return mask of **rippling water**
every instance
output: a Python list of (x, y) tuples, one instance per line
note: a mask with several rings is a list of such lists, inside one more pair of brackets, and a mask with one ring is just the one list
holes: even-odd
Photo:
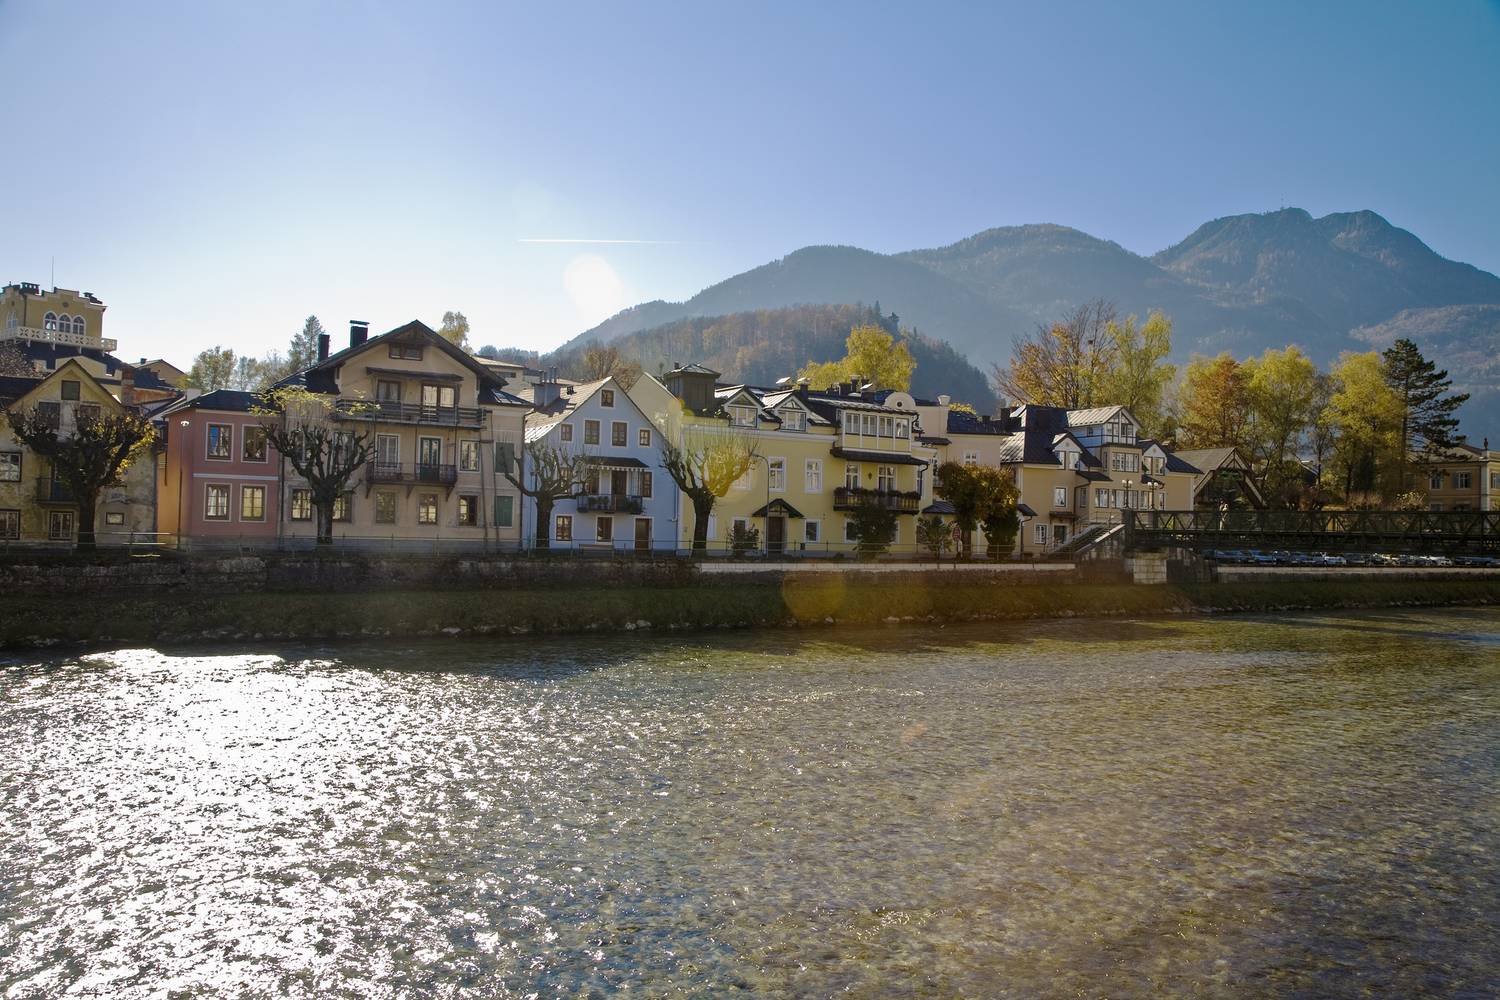
[(1500, 613), (1459, 611), (1315, 618), (1116, 622), (687, 637), (278, 649), (254, 654), (137, 650), (0, 666), (0, 997), (436, 997), (726, 994), (806, 996), (1494, 996), (1500, 989)]

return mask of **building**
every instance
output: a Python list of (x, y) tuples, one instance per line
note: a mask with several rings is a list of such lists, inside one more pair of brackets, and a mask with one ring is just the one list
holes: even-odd
[(1414, 487), (1426, 493), (1429, 509), (1435, 511), (1500, 511), (1500, 451), (1489, 450), (1487, 437), (1478, 448), (1469, 443), (1466, 437), (1460, 436), (1452, 447), (1440, 453), (1413, 460), (1416, 465)]
[[(502, 473), (517, 470), (524, 417), (531, 404), (506, 391), (503, 378), (416, 320), (371, 339), (364, 323), (351, 323), (349, 347), (330, 355), (327, 333), (320, 340), (318, 361), (274, 387), (306, 390), (338, 433), (367, 436), (373, 448), (372, 458), (335, 510), (335, 539), (385, 545), (441, 545), (517, 547), (521, 538), (519, 493)], [(279, 502), (282, 536), (298, 540), (317, 537), (310, 492), (284, 460), (279, 471), (283, 484)]]
[[(0, 543), (73, 543), (77, 540), (79, 507), (64, 482), (54, 475), (49, 461), (18, 442), (5, 422), (0, 421)], [(38, 407), (52, 415), (61, 437), (71, 435), (81, 414), (124, 410), (126, 405), (107, 390), (78, 359), (68, 359), (43, 378), (0, 377), (0, 408), (14, 412)], [(144, 457), (126, 466), (118, 483), (102, 491), (97, 503), (94, 529), (100, 545), (126, 543), (134, 534), (154, 531), (155, 481), (153, 462)]]
[[(852, 382), (815, 392), (806, 384), (760, 387), (719, 382), (719, 373), (696, 364), (676, 367), (659, 380), (644, 374), (631, 391), (641, 409), (679, 443), (698, 426), (750, 436), (756, 456), (747, 472), (716, 505), (708, 526), (709, 550), (725, 551), (735, 526), (757, 529), (764, 552), (824, 555), (853, 552), (857, 544), (851, 533), (852, 514), (862, 502), (874, 502), (898, 514), (892, 551), (916, 552), (915, 518), (932, 501), (931, 467), (937, 452), (919, 440), (915, 400), (909, 394), (875, 390)], [(680, 543), (690, 547), (694, 525), (690, 503), (679, 502)]]
[(158, 530), (179, 547), (232, 544), (251, 546), (273, 544), (280, 532), (282, 465), (262, 426), (267, 402), (253, 393), (220, 389), (177, 402), (163, 410), (156, 419), (162, 444), (157, 463)]
[[(578, 497), (557, 501), (544, 527), (551, 548), (598, 548), (675, 551), (678, 546), (678, 488), (662, 465), (660, 431), (614, 377), (583, 384), (564, 383), (545, 375), (540, 380), (517, 389), (515, 394), (536, 408), (526, 419), (525, 444), (551, 449), (562, 455), (584, 455), (591, 472)], [(537, 504), (533, 497), (524, 497), (523, 544), (533, 545), (537, 536)], [(522, 456), (527, 468), (525, 481), (530, 488), (536, 488), (535, 470), (528, 454)]]
[[(1262, 493), (1254, 481), (1251, 463), (1236, 447), (1184, 450), (1176, 452), (1178, 458), (1197, 470), (1193, 481), (1191, 509), (1216, 510), (1227, 508), (1264, 510), (1267, 505)], [(1316, 482), (1315, 473), (1311, 478)]]

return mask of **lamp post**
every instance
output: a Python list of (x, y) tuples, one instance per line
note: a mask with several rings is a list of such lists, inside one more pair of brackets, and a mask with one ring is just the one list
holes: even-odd
[(190, 420), (184, 419), (180, 421), (181, 437), (178, 448), (179, 454), (179, 505), (177, 513), (176, 536), (176, 548), (180, 551), (183, 547), (183, 525), (185, 502), (186, 454), (188, 431), (190, 424)]
[(1127, 478), (1122, 481), (1123, 491), (1120, 506), (1121, 516), (1121, 524), (1126, 520), (1125, 510), (1130, 509), (1130, 499), (1129, 495), (1133, 481)]

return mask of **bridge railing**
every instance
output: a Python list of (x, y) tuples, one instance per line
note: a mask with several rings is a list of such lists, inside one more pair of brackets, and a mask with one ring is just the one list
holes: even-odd
[(1276, 547), (1323, 544), (1330, 547), (1383, 545), (1410, 548), (1500, 548), (1500, 511), (1434, 511), (1334, 510), (1304, 511), (1124, 510), (1128, 547), (1166, 543), (1201, 545), (1256, 544)]

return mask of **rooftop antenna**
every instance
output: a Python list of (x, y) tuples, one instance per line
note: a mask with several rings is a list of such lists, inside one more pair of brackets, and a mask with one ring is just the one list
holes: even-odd
[(51, 285), (54, 291), (56, 287), (55, 282), (55, 254), (51, 258)]

